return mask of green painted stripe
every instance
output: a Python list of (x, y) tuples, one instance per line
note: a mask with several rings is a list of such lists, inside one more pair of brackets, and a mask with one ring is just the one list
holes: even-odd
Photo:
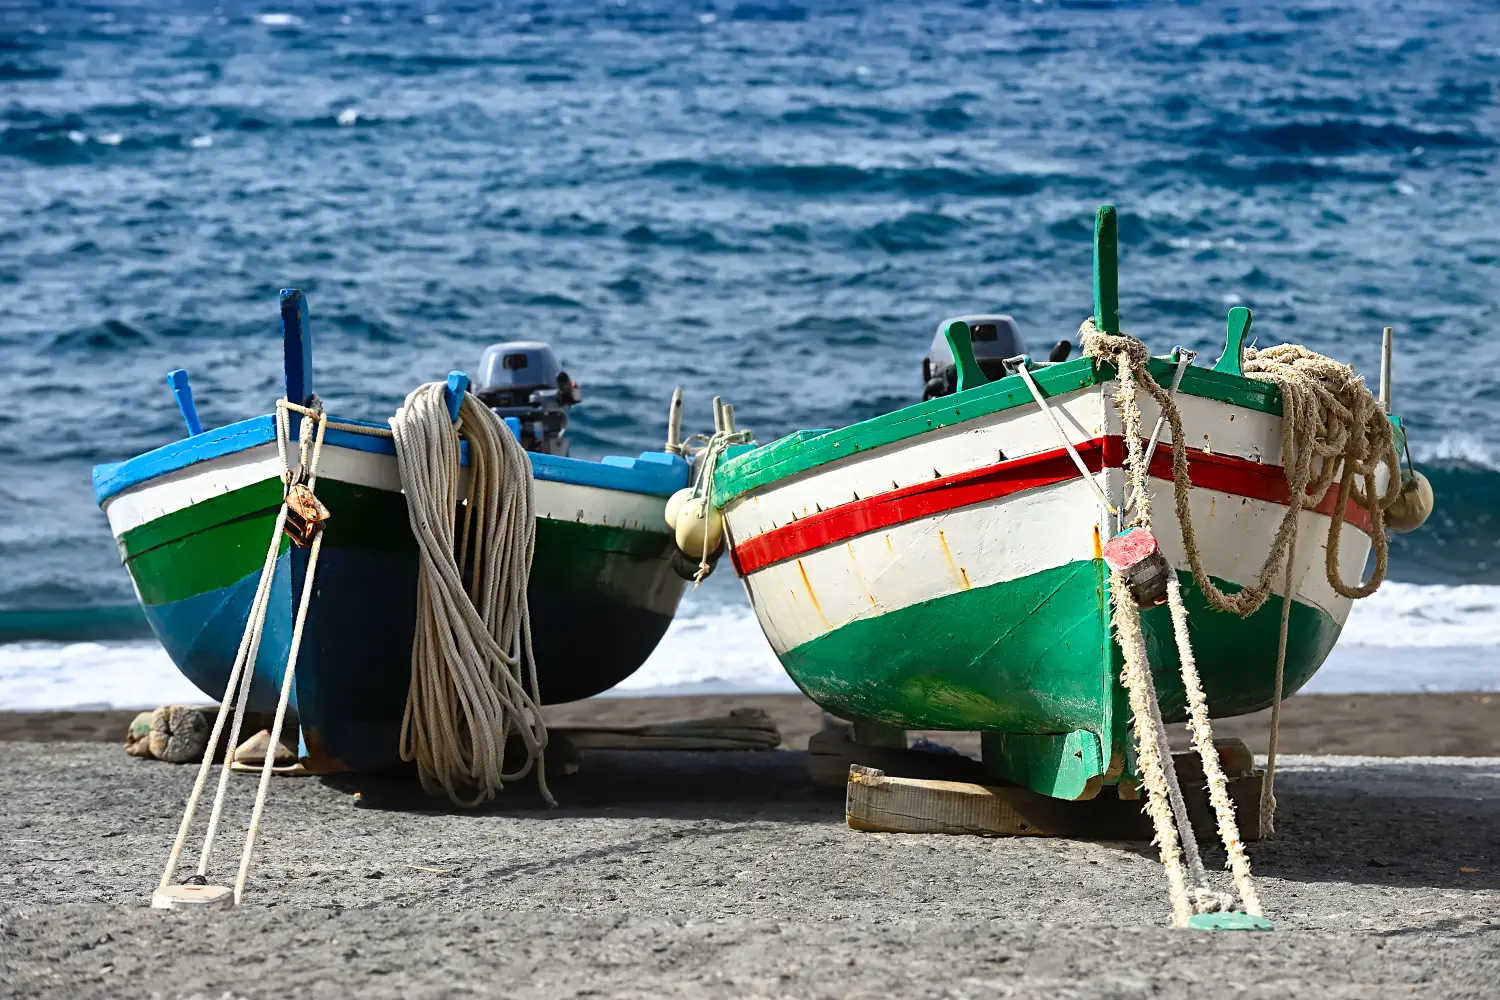
[[(713, 503), (721, 508), (737, 497), (779, 480), (858, 453), (1005, 410), (1035, 403), (1022, 378), (1013, 375), (982, 386), (914, 405), (828, 433), (796, 432), (766, 446), (735, 455), (716, 469)], [(1180, 392), (1276, 415), (1281, 413), (1279, 391), (1269, 384), (1204, 368), (1190, 367), (1184, 374)], [(1037, 369), (1033, 376), (1046, 397), (1055, 397), (1110, 381), (1116, 376), (1114, 366), (1085, 357)], [(1147, 369), (1159, 384), (1169, 386), (1178, 366), (1165, 359), (1152, 359)]]
[(117, 545), (126, 558), (240, 518), (262, 516), (268, 509), (273, 514), (283, 498), (282, 480), (273, 477), (226, 493), (211, 497), (149, 521), (125, 532), (117, 540)]
[[(261, 516), (248, 516), (204, 528), (196, 533), (166, 542), (127, 558), (126, 565), (134, 581), (142, 603), (147, 606), (170, 603), (229, 586), (256, 571), (263, 564), (275, 522), (275, 509)], [(285, 551), (290, 542), (283, 537), (280, 551)]]
[(586, 595), (590, 601), (605, 600), (627, 607), (642, 608), (670, 616), (674, 614), (685, 583), (667, 564), (676, 547), (671, 537), (663, 532), (649, 532), (539, 518), (530, 581), (560, 590)]
[[(262, 564), (281, 498), (280, 479), (269, 479), (204, 501), (132, 529), (119, 539), (122, 556), (146, 605), (177, 601), (229, 585), (252, 573)], [(671, 554), (671, 537), (663, 532), (649, 532), (538, 518), (533, 578), (557, 587), (601, 589), (626, 606), (675, 609), (677, 594), (668, 595), (660, 579), (661, 562)], [(322, 478), (316, 491), (330, 512), (323, 550), (358, 549), (415, 553), (418, 549), (410, 530), (404, 495)]]
[[(846, 718), (865, 718), (906, 728), (1043, 734), (1090, 729), (1124, 750), (1125, 726), (1110, 724), (1120, 700), (1118, 650), (1109, 639), (1101, 562), (1085, 559), (1016, 580), (952, 594), (872, 618), (857, 620), (786, 652), (780, 660), (801, 689), (827, 710)], [(1281, 603), (1274, 596), (1249, 620), (1210, 609), (1187, 574), (1180, 574), (1197, 662), (1213, 716), (1234, 716), (1264, 708), (1272, 701)], [(1302, 686), (1323, 662), (1341, 630), (1325, 612), (1298, 601), (1291, 613), (1285, 680), (1287, 696)], [(1171, 722), (1185, 719), (1185, 704), (1168, 607), (1143, 612), (1148, 650), (1165, 717)]]

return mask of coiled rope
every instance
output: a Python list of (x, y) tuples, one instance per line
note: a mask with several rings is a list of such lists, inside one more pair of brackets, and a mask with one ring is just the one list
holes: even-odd
[[(223, 732), (231, 701), (235, 706), (219, 780), (194, 880), (205, 884), (222, 815), (233, 752), (238, 743), (262, 636), (275, 570), (290, 507), (285, 500), (295, 486), (305, 485), (310, 494), (316, 486), (318, 464), (328, 423), (319, 400), (315, 395), (309, 408), (281, 399), (277, 403), (276, 426), (284, 502), (280, 505), (258, 585), (209, 740), (158, 887), (166, 890), (174, 877)], [(313, 589), (324, 529), (321, 522), (314, 524), (304, 582), (270, 738), (235, 881), (233, 899), (237, 906), (242, 900), (274, 764), (275, 755), (290, 698), (304, 625)], [(304, 415), (299, 432), (298, 465), (293, 470), (288, 463), (289, 413)]]
[[(1321, 499), (1337, 479), (1339, 488), (1328, 534), (1325, 569), (1334, 591), (1354, 599), (1376, 591), (1386, 573), (1387, 551), (1383, 530), (1384, 512), (1400, 492), (1400, 479), (1391, 427), (1381, 407), (1352, 368), (1294, 344), (1246, 352), (1242, 369), (1248, 378), (1277, 385), (1283, 402), (1283, 465), (1289, 486), (1288, 508), (1255, 584), (1232, 595), (1219, 590), (1204, 568), (1189, 505), (1191, 487), (1181, 415), (1172, 397), (1147, 371), (1148, 349), (1132, 336), (1101, 334), (1090, 317), (1079, 328), (1084, 354), (1113, 362), (1118, 371), (1115, 401), (1126, 443), (1126, 509), (1134, 511), (1133, 523), (1151, 529), (1148, 460), (1141, 446), (1138, 386), (1152, 395), (1171, 428), (1175, 509), (1194, 580), (1212, 607), (1247, 617), (1264, 605), (1283, 566), (1285, 575), (1268, 763), (1261, 796), (1261, 836), (1269, 836), (1274, 830), (1274, 769), (1290, 612), (1294, 595), (1295, 550), (1299, 518), (1309, 496)], [(1227, 902), (1208, 887), (1165, 746), (1165, 735), (1136, 607), (1121, 574), (1112, 572), (1112, 623), (1125, 655), (1124, 681), (1130, 695), (1148, 801), (1172, 895), (1175, 923), (1184, 924), (1192, 913), (1224, 908)], [(1211, 730), (1207, 704), (1191, 647), (1185, 607), (1175, 573), (1168, 578), (1168, 597), (1195, 749), (1199, 752), (1231, 873), (1245, 912), (1259, 917), (1260, 908)], [(1377, 565), (1368, 582), (1351, 586), (1343, 581), (1337, 560), (1345, 510), (1350, 500), (1370, 513)], [(1374, 491), (1375, 473), (1382, 463), (1390, 475), (1384, 493)], [(1186, 851), (1177, 842), (1181, 830)]]
[[(410, 523), (421, 552), (410, 688), (400, 736), (401, 759), (416, 762), (423, 788), (434, 795), (441, 789), (454, 804), (469, 808), (494, 798), (506, 781), (517, 781), (534, 769), (545, 801), (556, 804), (546, 784), (544, 758), (548, 735), (541, 713), (526, 591), (533, 557), (535, 528), (532, 468), (526, 452), (497, 416), (468, 393), (463, 397), (457, 426), (450, 417), (442, 383), (433, 381), (412, 391), (390, 421)], [(469, 446), (469, 483), (459, 532), (460, 429)], [(514, 732), (524, 748), (524, 761), (506, 770), (507, 738)]]

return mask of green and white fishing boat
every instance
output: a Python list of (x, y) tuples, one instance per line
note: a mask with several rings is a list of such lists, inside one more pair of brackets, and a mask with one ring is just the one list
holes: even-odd
[[(1135, 772), (1121, 654), (1111, 631), (1109, 576), (1102, 550), (1122, 526), (1127, 448), (1114, 365), (1096, 356), (1043, 364), (1012, 358), (1013, 374), (989, 381), (974, 359), (967, 324), (957, 321), (946, 328), (957, 370), (957, 391), (842, 429), (800, 431), (765, 446), (731, 448), (714, 475), (712, 499), (759, 622), (786, 670), (806, 694), (834, 715), (902, 728), (981, 732), (985, 765), (993, 774), (1061, 799), (1087, 798)], [(1229, 313), (1227, 349), (1212, 368), (1194, 366), (1182, 350), (1147, 362), (1148, 375), (1174, 392), (1185, 430), (1181, 443), (1164, 431), (1148, 462), (1160, 550), (1180, 574), (1198, 664), (1213, 717), (1235, 716), (1265, 708), (1274, 700), (1282, 599), (1275, 593), (1248, 618), (1213, 609), (1194, 583), (1174, 507), (1173, 450), (1183, 448), (1192, 485), (1187, 497), (1203, 568), (1218, 588), (1231, 593), (1256, 582), (1288, 510), (1290, 493), (1283, 461), (1283, 406), (1278, 387), (1241, 372), (1250, 311), (1238, 307)], [(1366, 508), (1350, 502), (1339, 510), (1334, 490), (1307, 500), (1299, 518), (1284, 675), (1286, 695), (1302, 687), (1330, 654), (1352, 604), (1331, 582), (1325, 564), (1331, 519), (1345, 521), (1335, 562), (1343, 581), (1359, 580), (1379, 528)], [(1166, 721), (1182, 721), (1187, 710), (1168, 608), (1142, 612), (1152, 671)], [(1114, 209), (1101, 210), (1096, 246), (1095, 326), (1103, 333), (1119, 333)], [(1159, 406), (1142, 393), (1143, 438), (1157, 421)], [(1405, 444), (1399, 418), (1391, 417), (1397, 447)]]

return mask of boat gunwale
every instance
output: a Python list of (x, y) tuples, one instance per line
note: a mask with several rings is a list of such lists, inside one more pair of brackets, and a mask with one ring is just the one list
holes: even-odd
[[(232, 455), (276, 441), (275, 416), (268, 414), (242, 420), (175, 441), (117, 463), (95, 465), (92, 476), (96, 502), (102, 507), (121, 493), (202, 462)], [(688, 464), (682, 457), (666, 453), (642, 453), (636, 458), (609, 456), (600, 461), (528, 452), (535, 478), (559, 483), (647, 495), (668, 496), (688, 483)], [(394, 441), (385, 437), (330, 428), (325, 432), (325, 444), (395, 458)], [(381, 425), (330, 418), (373, 428)], [(463, 447), (463, 461), (466, 465), (467, 447)]]
[[(1021, 376), (1015, 374), (974, 388), (940, 397), (824, 433), (795, 432), (761, 447), (747, 447), (732, 454), (716, 471), (712, 503), (720, 508), (768, 484), (877, 448), (894, 444), (920, 435), (1035, 402)], [(1184, 373), (1178, 392), (1281, 416), (1280, 392), (1274, 385), (1208, 368), (1190, 366)], [(1032, 374), (1044, 397), (1051, 398), (1109, 383), (1117, 377), (1114, 366), (1102, 360), (1086, 357), (1036, 368)], [(1178, 366), (1168, 358), (1151, 358), (1146, 370), (1160, 385), (1169, 386)]]

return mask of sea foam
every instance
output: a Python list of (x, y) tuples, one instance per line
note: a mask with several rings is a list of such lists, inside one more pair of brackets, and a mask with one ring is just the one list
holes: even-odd
[[(1374, 597), (1356, 603), (1341, 638), (1324, 667), (1303, 690), (1314, 692), (1485, 690), (1500, 688), (1500, 586), (1465, 585), (1457, 586), (1386, 583)], [(161, 647), (153, 641), (115, 642), (29, 642), (0, 645), (0, 709), (31, 710), (90, 707), (146, 707), (173, 702), (202, 702), (205, 696), (180, 675)], [(685, 607), (641, 669), (608, 694), (615, 696), (796, 691), (747, 606)]]

